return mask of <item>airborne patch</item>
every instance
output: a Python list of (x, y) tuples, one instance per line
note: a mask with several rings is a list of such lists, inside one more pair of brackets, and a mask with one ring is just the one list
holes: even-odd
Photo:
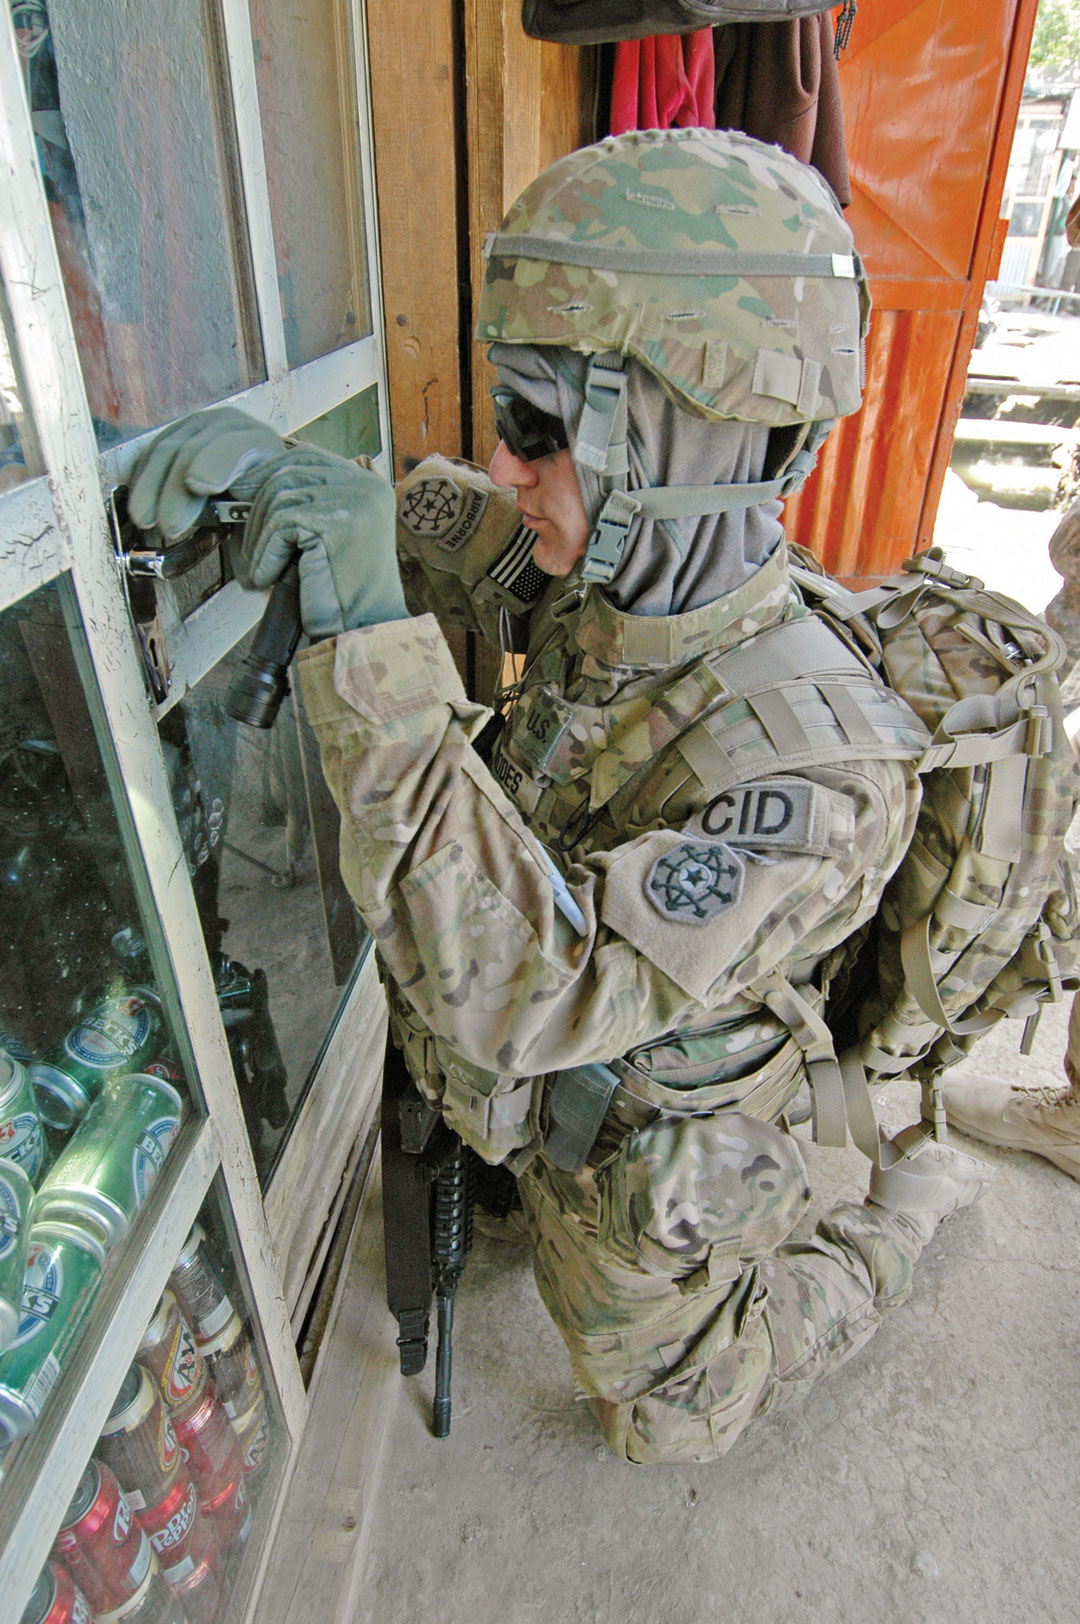
[(673, 848), (654, 862), (645, 883), (645, 893), (652, 906), (664, 917), (677, 922), (698, 925), (707, 923), (723, 911), (735, 905), (741, 897), (745, 872), (742, 858), (722, 840), (705, 843), (686, 842)]
[(488, 499), (487, 493), (473, 487), (462, 487), (448, 477), (420, 480), (409, 489), (400, 506), (399, 517), (404, 528), (414, 535), (432, 541), (443, 551), (457, 551), (474, 533), (484, 513)]

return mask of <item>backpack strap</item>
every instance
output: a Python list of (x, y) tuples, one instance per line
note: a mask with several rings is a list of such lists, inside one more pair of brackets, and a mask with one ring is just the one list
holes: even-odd
[(930, 745), (930, 733), (903, 699), (884, 684), (871, 665), (819, 617), (810, 615), (774, 624), (728, 650), (703, 657), (666, 696), (657, 718), (679, 717), (653, 753), (603, 801), (589, 804), (564, 830), (559, 845), (565, 853), (583, 840), (606, 816), (616, 827), (622, 813), (674, 747), (711, 797), (750, 779), (861, 758), (918, 761)]
[(881, 1142), (865, 1071), (854, 1055), (837, 1056), (831, 1032), (824, 1020), (777, 967), (749, 988), (783, 1022), (803, 1052), (811, 1092), (813, 1140), (817, 1143), (840, 1148), (846, 1146), (848, 1129), (856, 1146), (874, 1163), (880, 1166)]
[(773, 626), (709, 664), (727, 690), (726, 698), (676, 741), (679, 752), (712, 797), (750, 778), (863, 759), (920, 760), (930, 743), (930, 733), (904, 700), (884, 684), (870, 666), (822, 620), (814, 616)]

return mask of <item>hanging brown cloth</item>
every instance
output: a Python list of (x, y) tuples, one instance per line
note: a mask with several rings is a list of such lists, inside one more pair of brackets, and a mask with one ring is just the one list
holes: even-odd
[(717, 128), (737, 129), (783, 148), (821, 172), (844, 208), (852, 201), (837, 64), (833, 51), (833, 25), (828, 11), (817, 16), (780, 22), (729, 24), (713, 29), (716, 80), (715, 107)]

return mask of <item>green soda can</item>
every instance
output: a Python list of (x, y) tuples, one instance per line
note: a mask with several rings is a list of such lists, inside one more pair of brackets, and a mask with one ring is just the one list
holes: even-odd
[(30, 1229), (33, 1188), (23, 1169), (13, 1161), (0, 1156), (0, 1352), (6, 1350), (14, 1340), (18, 1329), (19, 1311)]
[(20, 1061), (6, 1049), (0, 1047), (0, 1155), (18, 1164), (32, 1183), (42, 1168), (45, 1152), (45, 1143), (40, 1114), (29, 1075)]
[(148, 1198), (180, 1125), (184, 1102), (176, 1089), (162, 1078), (136, 1073), (109, 1080), (42, 1182), (35, 1198), (35, 1219), (76, 1225), (88, 1232), (108, 1252), (125, 1236), (134, 1218)]
[(53, 1129), (68, 1130), (82, 1117), (110, 1077), (138, 1071), (143, 1062), (151, 1060), (162, 1045), (164, 1028), (160, 1002), (154, 990), (141, 986), (104, 999), (29, 1070), (42, 1120)]
[(17, 1333), (14, 1343), (0, 1357), (0, 1448), (31, 1431), (60, 1374), (67, 1358), (79, 1336), (102, 1277), (105, 1251), (92, 1235), (71, 1225), (37, 1222), (31, 1227)]

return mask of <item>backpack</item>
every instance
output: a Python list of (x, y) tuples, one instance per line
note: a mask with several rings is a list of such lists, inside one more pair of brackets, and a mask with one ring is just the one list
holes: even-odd
[(945, 1124), (938, 1083), (942, 1072), (969, 1051), (979, 1036), (1004, 1017), (1025, 1018), (1022, 1052), (1028, 1052), (1043, 1003), (1080, 984), (1080, 913), (1063, 841), (1080, 797), (1080, 772), (1065, 730), (1056, 673), (1064, 658), (1064, 645), (1044, 622), (1011, 600), (947, 565), (937, 547), (904, 562), (903, 573), (866, 592), (851, 593), (825, 575), (810, 554), (793, 547), (793, 575), (808, 602), (870, 657), (882, 676), (931, 729), (933, 741), (918, 763), (924, 793), (913, 837), (872, 921), (836, 951), (825, 1018), (837, 1052), (853, 1135), (870, 1154), (878, 1147), (865, 1131), (864, 1086), (907, 1072), (923, 1084), (923, 1119), (898, 1138), (907, 1153)]
[(584, 45), (640, 38), (648, 35), (684, 33), (729, 23), (788, 21), (821, 13), (832, 8), (825, 0), (522, 0), (522, 25), (526, 34), (539, 39), (565, 44)]

